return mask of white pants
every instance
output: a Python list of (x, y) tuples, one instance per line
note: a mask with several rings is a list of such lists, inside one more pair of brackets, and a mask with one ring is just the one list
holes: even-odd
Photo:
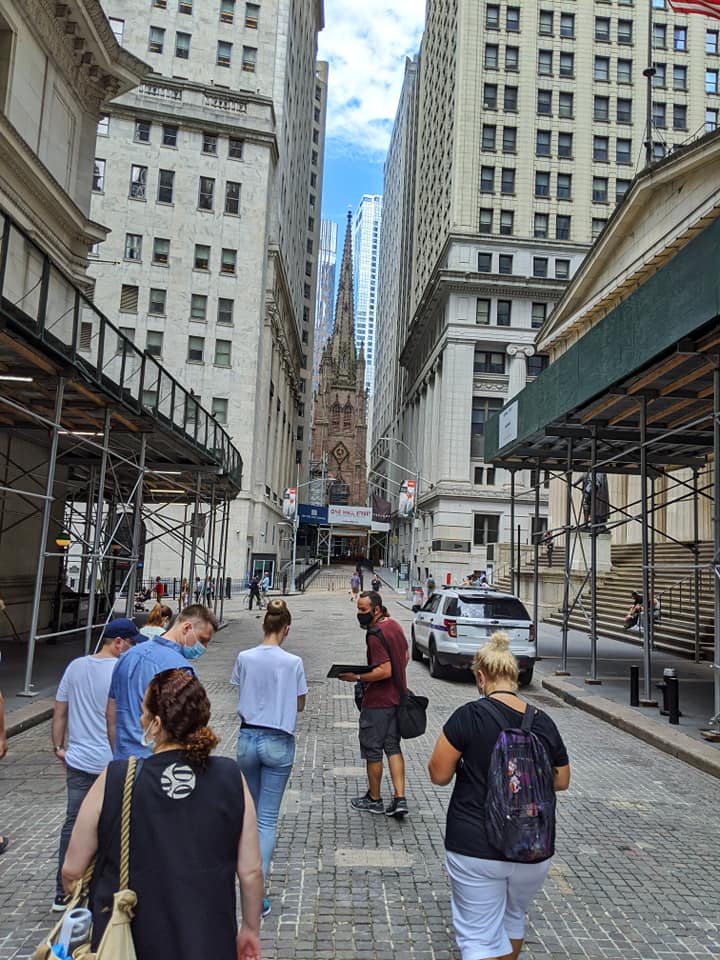
[(451, 904), (457, 944), (463, 960), (486, 960), (506, 955), (513, 949), (509, 939), (524, 939), (525, 915), (531, 901), (541, 888), (550, 867), (551, 860), (535, 863), (515, 863), (477, 858), (446, 851), (446, 868), (450, 879), (452, 895)]

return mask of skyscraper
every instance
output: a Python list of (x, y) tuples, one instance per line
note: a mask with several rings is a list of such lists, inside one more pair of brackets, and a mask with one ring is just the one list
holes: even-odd
[(383, 196), (366, 194), (362, 198), (353, 216), (353, 288), (355, 308), (355, 341), (358, 349), (363, 348), (365, 354), (366, 364), (365, 386), (369, 393), (372, 389), (375, 352), (375, 326), (376, 318), (379, 240), (382, 215)]
[[(381, 249), (381, 275), (393, 272), (392, 264), (412, 263), (411, 290), (400, 308), (387, 299), (378, 318), (382, 339), (396, 324), (400, 371), (381, 370), (384, 384), (403, 383), (374, 418), (372, 468), (383, 472), (387, 451), (378, 439), (391, 433), (414, 450), (422, 476), (413, 562), (415, 576), (485, 567), (491, 544), (511, 538), (508, 502), (509, 474), (483, 462), (485, 420), (546, 365), (546, 357), (536, 355), (535, 337), (647, 155), (658, 161), (672, 147), (717, 126), (717, 24), (702, 17), (675, 15), (664, 1), (572, 4), (553, 0), (543, 4), (430, 0), (419, 60), (416, 140), (406, 144), (408, 111), (399, 110), (386, 172), (385, 217), (400, 223), (412, 196), (412, 244), (405, 238), (399, 253), (389, 234)], [(529, 542), (534, 478), (526, 471), (516, 476), (516, 523), (523, 542)], [(397, 559), (409, 558), (409, 525), (397, 525)], [(646, 130), (646, 65), (651, 44), (650, 133)], [(541, 514), (547, 514), (547, 492), (541, 491)], [(396, 187), (403, 177), (414, 182), (401, 190)], [(394, 211), (388, 210), (392, 183)]]
[[(233, 506), (229, 564), (239, 573), (281, 560), (282, 495), (308, 463), (311, 368), (327, 77), (327, 66), (316, 62), (317, 33), (323, 27), (322, 5), (310, 0), (239, 4), (232, 0), (103, 0), (119, 42), (152, 65), (153, 78), (113, 103), (98, 130), (93, 215), (113, 228), (91, 268), (96, 281), (96, 301), (151, 357), (160, 357), (233, 434), (244, 462), (243, 492)], [(145, 385), (147, 404), (156, 406), (164, 401), (150, 380)]]
[(336, 272), (338, 226), (336, 222), (328, 220), (321, 220), (318, 256), (316, 304), (313, 350), (313, 369), (312, 384), (313, 394), (317, 387), (320, 362), (323, 350), (332, 331)]

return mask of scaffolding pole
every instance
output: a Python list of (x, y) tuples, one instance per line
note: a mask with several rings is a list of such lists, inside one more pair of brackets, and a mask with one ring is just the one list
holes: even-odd
[(512, 468), (510, 471), (510, 577), (511, 593), (519, 593), (519, 586), (517, 592), (515, 585), (515, 472)]
[(102, 517), (105, 489), (111, 421), (111, 412), (108, 406), (105, 411), (105, 418), (101, 459), (97, 488), (96, 512), (92, 552), (90, 566), (90, 580), (88, 594), (88, 620), (85, 632), (85, 655), (89, 654), (91, 645), (92, 628), (97, 590), (97, 578), (102, 530)]
[[(195, 566), (197, 550), (197, 531), (199, 515), (199, 509), (201, 490), (201, 478), (198, 473), (196, 480), (196, 489), (190, 529), (191, 535), (191, 541), (188, 576), (189, 590), (189, 595), (194, 596), (195, 584), (196, 577), (195, 570)], [(198, 603), (200, 598), (198, 596)]]
[(693, 471), (693, 542), (694, 564), (693, 588), (694, 604), (694, 662), (699, 664), (701, 659), (700, 638), (700, 573), (699, 564), (700, 560), (699, 537), (699, 514), (698, 491), (699, 472), (696, 467)]
[(571, 546), (572, 506), (572, 437), (567, 440), (567, 466), (565, 476), (566, 483), (564, 547), (565, 551), (564, 562), (564, 577), (563, 592), (561, 652), (560, 667), (556, 674), (562, 676), (569, 675), (568, 666), (568, 633), (570, 612), (569, 607), (569, 601), (571, 574)]
[(539, 658), (539, 552), (540, 546), (539, 533), (540, 511), (540, 486), (541, 462), (539, 458), (537, 464), (536, 481), (534, 489), (533, 552), (533, 619), (535, 634), (535, 655)]
[(140, 554), (140, 538), (144, 488), (143, 486), (146, 454), (147, 434), (142, 433), (138, 466), (138, 481), (134, 501), (131, 554), (131, 568), (127, 588), (126, 615), (130, 619), (133, 614), (137, 580), (137, 573)]
[(597, 520), (597, 428), (593, 426), (591, 444), (591, 467), (590, 476), (591, 484), (590, 507), (590, 529), (591, 547), (590, 570), (591, 606), (590, 621), (590, 675), (584, 679), (587, 684), (600, 684), (601, 682), (598, 677), (597, 622)]
[(716, 359), (713, 375), (713, 481), (714, 499), (713, 522), (713, 570), (714, 592), (714, 639), (713, 662), (714, 688), (714, 714), (708, 725), (708, 730), (720, 738), (720, 362)]
[(657, 706), (657, 701), (652, 698), (652, 675), (651, 620), (652, 614), (650, 592), (647, 487), (648, 474), (647, 453), (647, 397), (643, 394), (640, 398), (640, 483), (641, 517), (643, 603), (642, 621), (643, 625), (643, 682), (644, 686), (643, 695), (640, 699), (640, 706), (652, 707)]

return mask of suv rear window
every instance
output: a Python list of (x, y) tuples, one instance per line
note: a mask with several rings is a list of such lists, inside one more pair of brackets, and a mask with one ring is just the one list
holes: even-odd
[(461, 596), (457, 598), (447, 598), (444, 612), (449, 616), (464, 617), (479, 619), (502, 620), (529, 621), (530, 617), (522, 603), (517, 599), (510, 597), (483, 597)]

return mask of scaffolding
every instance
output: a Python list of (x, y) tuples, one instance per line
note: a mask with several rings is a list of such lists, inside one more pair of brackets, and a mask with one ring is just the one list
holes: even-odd
[[(230, 502), (241, 489), (242, 461), (224, 428), (147, 352), (141, 351), (95, 307), (91, 300), (7, 214), (3, 214), (0, 247), (0, 465), (0, 563), (5, 583), (17, 582), (19, 591), (31, 586), (31, 602), (10, 599), (5, 611), (16, 639), (28, 638), (23, 696), (33, 696), (32, 677), (37, 645), (81, 635), (87, 653), (122, 602), (126, 616), (133, 614), (136, 584), (148, 540), (160, 536), (177, 553), (181, 580), (223, 583), (225, 578)], [(76, 589), (68, 590), (68, 559), (78, 562)], [(222, 619), (225, 590), (215, 589), (212, 604)]]

